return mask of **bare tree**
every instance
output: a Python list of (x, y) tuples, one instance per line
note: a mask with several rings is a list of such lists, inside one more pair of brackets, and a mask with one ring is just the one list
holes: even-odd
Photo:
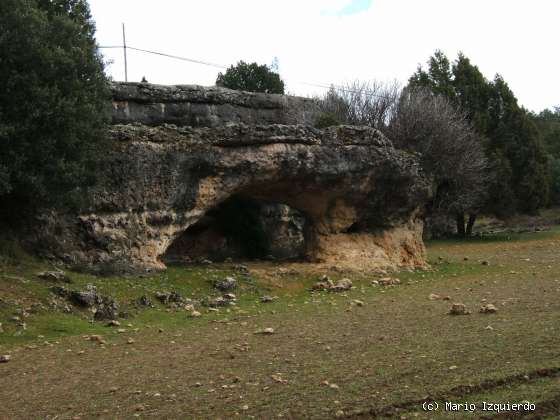
[[(408, 87), (402, 90), (397, 83), (386, 84), (378, 82), (365, 83), (356, 81), (342, 88), (332, 87), (319, 103), (323, 114), (327, 116), (323, 125), (344, 124), (372, 126), (381, 130), (392, 140), (396, 147), (419, 153), (423, 168), (426, 174), (432, 178), (434, 195), (427, 212), (436, 219), (443, 215), (455, 217), (457, 226), (457, 233), (462, 236), (471, 234), (477, 213), (484, 203), (486, 192), (488, 166), (482, 144), (482, 140), (476, 133), (464, 113), (459, 110), (445, 97), (436, 95), (428, 89)], [(469, 214), (468, 222), (465, 221), (465, 213)]]
[(331, 116), (332, 120), (342, 124), (361, 125), (365, 125), (375, 127), (381, 129), (386, 125), (390, 118), (399, 99), (401, 88), (397, 82), (387, 83), (377, 82), (379, 81), (365, 82), (355, 81), (337, 89), (333, 85), (320, 102), (321, 111)]
[[(385, 131), (397, 147), (420, 152), (423, 169), (433, 177), (434, 197), (431, 207), (431, 213), (455, 215), (457, 223), (457, 234), (462, 235), (471, 235), (477, 212), (484, 202), (486, 191), (487, 160), (482, 145), (482, 140), (476, 133), (463, 112), (458, 110), (444, 97), (435, 95), (429, 90), (408, 88), (403, 90)], [(465, 228), (465, 213), (470, 213), (469, 219)]]

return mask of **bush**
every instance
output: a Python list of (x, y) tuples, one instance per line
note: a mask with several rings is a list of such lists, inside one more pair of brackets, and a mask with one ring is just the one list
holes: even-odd
[(328, 112), (324, 112), (319, 115), (319, 116), (315, 124), (315, 127), (320, 129), (325, 128), (332, 126), (336, 126), (341, 124), (341, 122), (334, 113)]
[(248, 64), (243, 61), (239, 61), (237, 65), (228, 68), (225, 74), (219, 73), (216, 81), (216, 85), (235, 90), (239, 90), (253, 92), (284, 94), (284, 83), (276, 72), (272, 71), (268, 66), (255, 63)]

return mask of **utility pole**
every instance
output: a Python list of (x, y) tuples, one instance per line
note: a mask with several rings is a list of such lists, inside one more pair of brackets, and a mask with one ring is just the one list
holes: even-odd
[(126, 44), (125, 27), (124, 23), (122, 23), (123, 43), (124, 56), (125, 76), (125, 82), (128, 82), (128, 78), (127, 59), (127, 48)]

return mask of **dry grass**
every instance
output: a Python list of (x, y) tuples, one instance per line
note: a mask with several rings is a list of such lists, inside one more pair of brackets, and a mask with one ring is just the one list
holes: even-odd
[[(539, 415), (553, 417), (558, 413), (560, 353), (560, 230), (545, 233), (523, 234), (509, 240), (452, 241), (432, 243), (428, 248), (434, 271), (400, 274), (401, 286), (370, 287), (368, 277), (354, 276), (355, 289), (345, 294), (310, 293), (307, 289), (318, 275), (301, 272), (246, 281), (238, 309), (190, 320), (184, 312), (167, 312), (161, 307), (135, 313), (123, 334), (73, 315), (46, 312), (30, 316), (28, 332), (16, 339), (7, 319), (13, 300), (48, 299), (43, 287), (29, 276), (36, 267), (21, 266), (4, 269), (0, 290), (5, 301), (2, 321), (8, 332), (0, 336), (0, 354), (10, 353), (13, 360), (0, 366), (0, 418), (128, 418), (132, 417), (173, 418), (333, 418), (340, 409), (346, 417), (429, 418), (452, 418), (451, 412), (424, 413), (420, 404), (425, 399), (465, 401), (533, 401), (544, 408)], [(77, 284), (93, 280), (122, 300), (163, 288), (177, 288), (186, 294), (208, 294), (207, 277), (227, 274), (227, 266), (212, 271), (200, 268), (174, 268), (166, 274), (147, 279), (93, 279), (74, 274)], [(465, 304), (474, 312), (470, 316), (447, 316), (450, 301), (428, 299), (431, 292)], [(498, 307), (498, 314), (488, 315), (477, 313), (484, 298)], [(79, 334), (102, 333), (108, 342), (106, 347), (85, 339)], [(258, 304), (258, 296), (265, 293), (280, 296), (274, 303)], [(255, 331), (269, 326), (276, 330), (274, 335), (255, 335)], [(43, 327), (51, 335), (40, 340), (36, 337)], [(356, 298), (366, 303), (363, 307), (351, 304)], [(453, 418), (469, 418), (469, 413), (460, 413)], [(474, 418), (492, 414), (476, 412)], [(127, 345), (128, 337), (136, 341)]]

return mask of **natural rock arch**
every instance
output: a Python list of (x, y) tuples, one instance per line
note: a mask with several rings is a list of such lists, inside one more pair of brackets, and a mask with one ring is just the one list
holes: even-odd
[[(124, 84), (114, 86), (114, 124), (109, 133), (111, 144), (100, 172), (100, 184), (91, 194), (91, 206), (80, 214), (48, 217), (41, 235), (64, 245), (49, 250), (72, 262), (93, 265), (104, 263), (139, 269), (164, 269), (160, 258), (177, 237), (212, 209), (232, 196), (240, 194), (258, 199), (284, 203), (305, 213), (311, 222), (307, 254), (310, 259), (348, 267), (370, 269), (379, 268), (420, 267), (425, 265), (420, 212), (429, 192), (427, 180), (421, 175), (417, 157), (396, 149), (379, 131), (370, 128), (341, 126), (318, 130), (307, 124), (313, 117), (311, 101), (277, 95), (251, 94), (214, 88), (170, 87)], [(188, 121), (190, 126), (169, 125), (169, 121)], [(260, 118), (269, 124), (252, 124)], [(184, 115), (196, 108), (197, 115)], [(275, 119), (288, 125), (269, 123)]]

